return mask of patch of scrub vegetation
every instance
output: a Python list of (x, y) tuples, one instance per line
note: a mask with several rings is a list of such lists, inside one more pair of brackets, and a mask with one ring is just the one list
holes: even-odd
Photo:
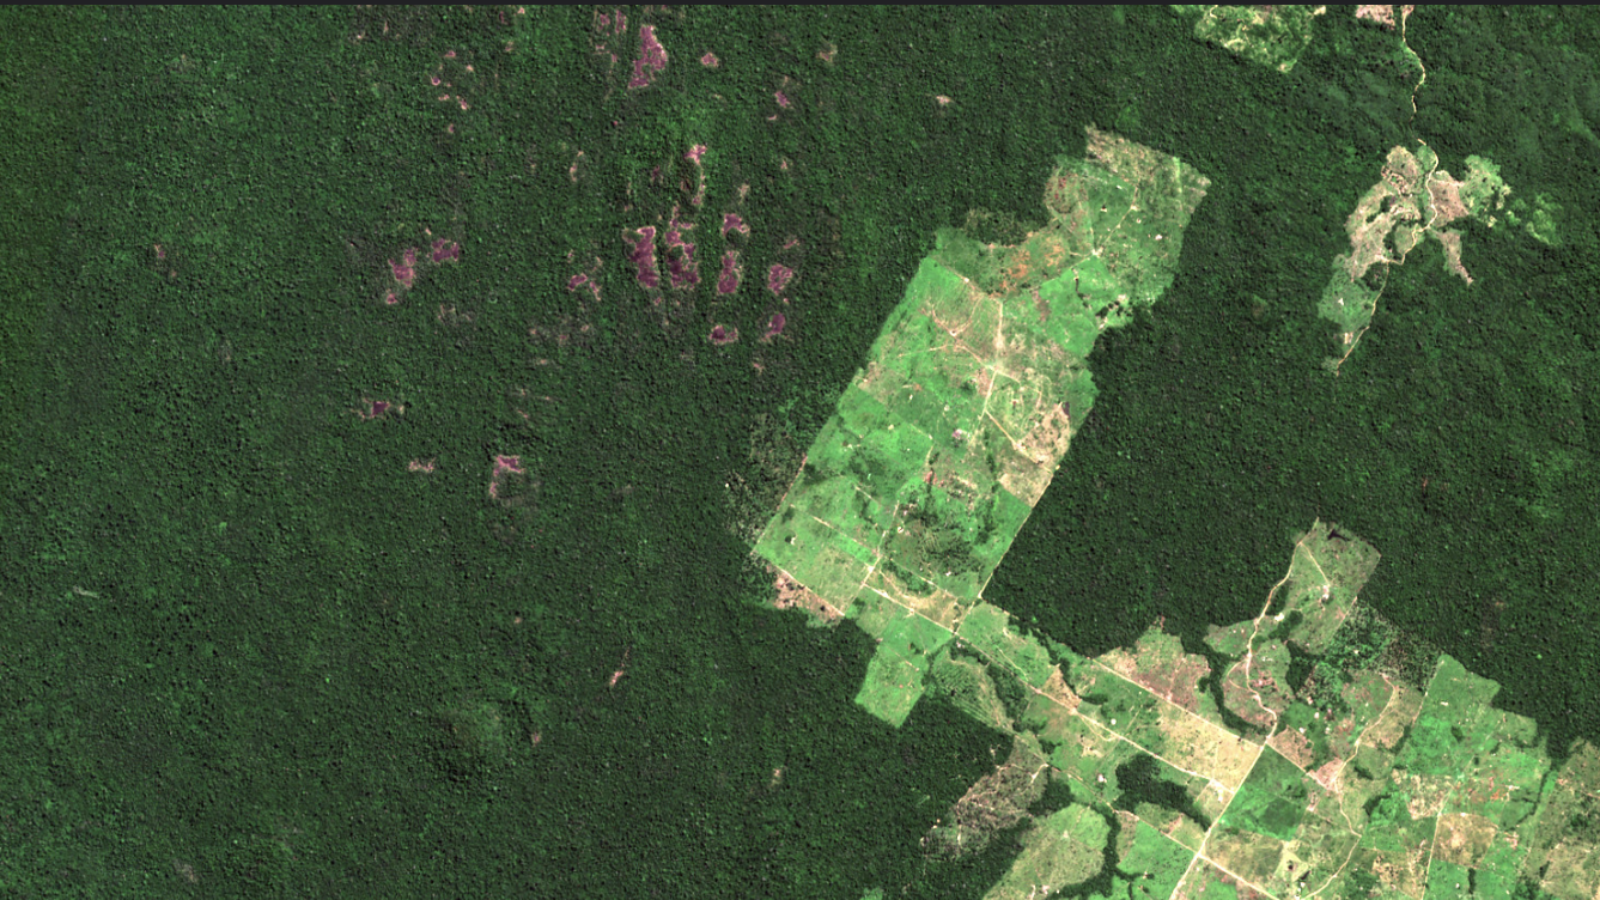
[(1560, 207), (1545, 192), (1534, 195), (1531, 201), (1516, 196), (1506, 204), (1503, 214), (1508, 222), (1514, 226), (1523, 228), (1528, 234), (1545, 245), (1556, 246), (1561, 243), (1557, 219), (1561, 212)]
[[(1380, 556), (1368, 543), (1340, 532), (1337, 527), (1320, 521), (1296, 541), (1289, 570), (1269, 592), (1266, 604), (1255, 621), (1217, 630), (1206, 640), (1213, 649), (1234, 661), (1215, 677), (1220, 684), (1222, 708), (1201, 707), (1215, 723), (1228, 727), (1223, 710), (1256, 728), (1270, 733), (1305, 682), (1313, 661), (1325, 652), (1357, 606), (1358, 593), (1375, 568)], [(1297, 663), (1307, 671), (1294, 671)]]
[(1326, 13), (1326, 6), (1295, 5), (1174, 5), (1172, 10), (1183, 15), (1199, 15), (1194, 27), (1194, 37), (1198, 40), (1216, 43), (1249, 60), (1286, 73), (1293, 68), (1313, 37), (1315, 18)]
[(1205, 656), (1185, 653), (1179, 636), (1167, 634), (1158, 627), (1146, 632), (1131, 649), (1125, 650), (1120, 648), (1110, 651), (1099, 658), (1101, 662), (1119, 674), (1163, 698), (1191, 712), (1201, 709), (1203, 693), (1198, 683), (1209, 674), (1210, 668)]
[(1024, 734), (1013, 741), (1010, 756), (972, 786), (939, 820), (923, 841), (924, 848), (931, 854), (939, 856), (959, 856), (981, 852), (995, 836), (1010, 830), (1029, 817), (1030, 810), (1044, 795), (1050, 779), (1042, 777), (1047, 774), (1048, 763), (1041, 751), (1037, 739), (1032, 734)]
[(1087, 900), (1121, 900), (1125, 898), (1165, 898), (1171, 895), (1191, 863), (1194, 854), (1129, 812), (1112, 809), (1099, 802), (1080, 800), (1035, 821), (1022, 838), (1023, 847), (1009, 871), (985, 896), (987, 900), (1018, 900), (1041, 897), (1083, 898)]
[(1002, 732), (1013, 733), (1013, 719), (1007, 703), (1002, 697), (982, 657), (972, 654), (954, 652), (954, 645), (947, 645), (946, 650), (935, 657), (930, 668), (927, 689), (947, 698), (949, 702), (973, 718)]
[(1054, 659), (1040, 642), (1015, 625), (1007, 613), (989, 604), (979, 604), (964, 617), (959, 628), (959, 637), (974, 649), (1010, 670), (1032, 688), (1043, 688), (1055, 671)]
[(1044, 891), (1046, 896), (1072, 896), (1075, 889), (1100, 873), (1107, 863), (1105, 849), (1111, 841), (1114, 818), (1083, 804), (1071, 804), (1033, 822), (1022, 838), (1023, 848), (1008, 872), (985, 896), (985, 900), (1025, 900)]
[(1317, 306), (1320, 315), (1338, 326), (1344, 353), (1327, 364), (1335, 372), (1345, 362), (1369, 326), (1391, 266), (1403, 265), (1407, 257), (1426, 237), (1436, 240), (1443, 248), (1446, 268), (1470, 285), (1473, 280), (1461, 260), (1462, 233), (1447, 226), (1469, 218), (1492, 228), (1503, 217), (1545, 243), (1550, 243), (1554, 227), (1549, 202), (1537, 197), (1535, 205), (1513, 204), (1523, 216), (1504, 208), (1510, 192), (1493, 161), (1475, 156), (1466, 157), (1467, 175), (1459, 181), (1440, 168), (1438, 156), (1424, 143), (1414, 153), (1401, 145), (1390, 149), (1379, 180), (1360, 199), (1344, 225), (1353, 249), (1335, 258), (1333, 274)]

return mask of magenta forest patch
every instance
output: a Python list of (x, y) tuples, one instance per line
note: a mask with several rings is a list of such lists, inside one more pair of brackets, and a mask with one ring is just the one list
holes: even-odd
[(392, 259), (388, 260), (394, 280), (398, 282), (403, 287), (408, 290), (413, 287), (415, 277), (416, 253), (416, 248), (407, 248), (402, 255), (402, 262), (398, 264)]
[[(405, 248), (400, 254), (398, 260), (394, 258), (387, 259), (388, 272), (393, 284), (386, 289), (382, 299), (385, 305), (394, 306), (400, 304), (415, 286), (419, 276), (426, 267), (459, 260), (461, 256), (461, 248), (457, 242), (443, 238), (432, 239), (431, 251), (419, 259), (419, 249), (414, 246)], [(423, 229), (427, 238), (433, 238), (431, 229)]]
[(490, 499), (499, 499), (501, 488), (506, 479), (511, 476), (521, 476), (525, 474), (519, 455), (497, 455), (494, 460), (488, 491)]
[(460, 258), (460, 248), (457, 243), (441, 238), (434, 241), (431, 254), (432, 261), (437, 264), (446, 261), (454, 261)]
[(596, 55), (608, 57), (613, 67), (618, 60), (617, 54), (610, 51), (608, 46), (611, 38), (622, 35), (626, 30), (627, 16), (618, 9), (609, 14), (596, 11), (592, 29), (595, 37), (593, 48)]
[(619, 10), (615, 10), (613, 14), (597, 12), (596, 17), (597, 30), (604, 34), (608, 29), (612, 35), (621, 35), (626, 29), (626, 15)]
[[(575, 291), (588, 285), (589, 292), (596, 303), (601, 300), (598, 278), (604, 264), (600, 258), (595, 257), (591, 267), (585, 272), (579, 272), (573, 275), (568, 279), (567, 286), (569, 291)], [(567, 256), (568, 261), (572, 262), (575, 256), (575, 252), (569, 252)]]
[(721, 233), (725, 237), (731, 232), (737, 232), (743, 235), (747, 235), (751, 232), (749, 227), (738, 213), (725, 213), (723, 216), (723, 222), (721, 228)]
[(724, 345), (733, 343), (738, 340), (738, 330), (735, 328), (730, 329), (720, 325), (715, 325), (707, 338), (714, 344), (719, 345)]
[(362, 406), (348, 410), (365, 420), (370, 420), (383, 417), (392, 412), (396, 414), (403, 414), (405, 410), (404, 404), (397, 404), (384, 400), (373, 400), (369, 398), (362, 397)]
[(780, 264), (774, 263), (769, 268), (767, 283), (769, 290), (775, 295), (780, 295), (788, 284), (794, 275), (794, 270)]
[(770, 318), (764, 334), (764, 339), (769, 339), (776, 336), (782, 332), (786, 322), (785, 316), (781, 313), (774, 313)]
[(629, 82), (629, 88), (640, 88), (648, 86), (660, 72), (665, 69), (668, 59), (666, 51), (656, 37), (653, 25), (641, 25), (640, 30), (640, 58), (634, 62), (633, 75)]
[(712, 52), (708, 51), (700, 59), (701, 65), (711, 68), (716, 68), (720, 66), (720, 61)]
[(726, 250), (723, 256), (716, 289), (719, 295), (731, 295), (737, 291), (742, 277), (742, 267), (738, 266), (739, 250)]
[(687, 242), (683, 239), (683, 234), (695, 228), (694, 224), (678, 219), (675, 209), (664, 238), (669, 251), (667, 266), (673, 289), (699, 284), (697, 264), (694, 258), (695, 244)]
[(667, 262), (668, 272), (671, 285), (675, 289), (698, 284), (700, 279), (697, 270), (697, 265), (693, 258), (694, 244), (685, 244), (675, 253), (670, 256)]
[(632, 235), (624, 233), (624, 240), (629, 246), (627, 257), (629, 261), (635, 268), (635, 279), (640, 286), (653, 289), (659, 286), (660, 280), (655, 248), (656, 230), (654, 226), (643, 226), (633, 231)]
[[(493, 459), (488, 489), (489, 498), (504, 507), (531, 512), (540, 486), (537, 480), (528, 476), (520, 456), (512, 455), (496, 455)], [(490, 526), (498, 539), (508, 543), (517, 534), (518, 526), (509, 524), (495, 524)]]

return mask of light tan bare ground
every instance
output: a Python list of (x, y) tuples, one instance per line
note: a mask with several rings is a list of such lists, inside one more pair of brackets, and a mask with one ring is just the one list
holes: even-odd
[(1461, 234), (1450, 231), (1432, 232), (1444, 247), (1447, 267), (1466, 281), (1470, 285), (1474, 281), (1461, 262)]
[(1219, 830), (1214, 826), (1208, 837), (1205, 853), (1206, 857), (1219, 867), (1243, 880), (1259, 884), (1269, 880), (1276, 871), (1284, 848), (1283, 842), (1273, 838), (1248, 832), (1231, 832)]
[(1437, 858), (1469, 868), (1476, 868), (1487, 853), (1497, 832), (1496, 826), (1489, 820), (1481, 816), (1467, 813), (1459, 813), (1441, 816), (1436, 827), (1434, 854)]
[(1551, 851), (1548, 857), (1548, 867), (1541, 888), (1563, 900), (1589, 900), (1600, 895), (1600, 861), (1594, 852), (1594, 846), (1575, 840), (1561, 843)]
[(1424, 896), (1426, 885), (1426, 871), (1431, 843), (1424, 841), (1417, 847), (1398, 852), (1388, 852), (1380, 854), (1371, 869), (1384, 887), (1406, 896), (1419, 899)]
[(623, 657), (617, 668), (610, 677), (608, 688), (614, 688), (620, 679), (625, 675), (628, 662), (631, 655), (631, 647), (626, 649)]
[(1394, 7), (1390, 5), (1358, 5), (1355, 15), (1359, 19), (1371, 21), (1393, 30), (1395, 24), (1394, 17)]
[(1054, 474), (1048, 463), (1063, 456), (1069, 447), (1071, 436), (1070, 419), (1059, 405), (1053, 405), (1040, 423), (1021, 440), (1019, 449), (1023, 455), (1035, 463), (1034, 467), (1020, 471), (1010, 470), (1003, 473), (1000, 479), (1001, 486), (1029, 506), (1034, 506), (1042, 496)]
[(1040, 693), (1062, 707), (1069, 713), (1076, 713), (1078, 708), (1081, 703), (1081, 699), (1067, 684), (1059, 666), (1055, 666)]
[(1251, 724), (1270, 731), (1276, 727), (1277, 712), (1261, 699), (1259, 690), (1270, 685), (1271, 679), (1252, 675), (1249, 669), (1252, 659), (1248, 655), (1245, 660), (1233, 665), (1225, 675), (1222, 688), (1224, 701), (1229, 709)]
[(1237, 790), (1247, 776), (1259, 753), (1259, 746), (1175, 705), (1167, 704), (1160, 708), (1160, 730), (1169, 739), (1164, 754), (1175, 767), (1219, 783), (1231, 791)]
[(1418, 775), (1402, 776), (1397, 769), (1391, 776), (1392, 780), (1401, 786), (1401, 790), (1409, 794), (1407, 809), (1412, 818), (1417, 820), (1439, 816), (1447, 799), (1455, 786), (1455, 779), (1449, 776), (1435, 775)]
[(1180, 637), (1163, 633), (1157, 625), (1140, 638), (1132, 653), (1121, 649), (1112, 650), (1099, 659), (1128, 679), (1190, 712), (1198, 712), (1198, 681), (1210, 673), (1210, 668), (1203, 655), (1183, 653)]
[(1442, 227), (1459, 218), (1464, 217), (1470, 213), (1460, 195), (1461, 182), (1450, 177), (1445, 173), (1437, 173), (1428, 180), (1428, 189), (1432, 203), (1433, 217), (1429, 227)]
[(190, 883), (198, 883), (199, 879), (192, 864), (185, 861), (174, 858), (173, 863), (174, 871)]
[(1342, 788), (1339, 777), (1343, 771), (1346, 760), (1340, 759), (1330, 759), (1317, 769), (1309, 773), (1313, 780), (1326, 790), (1337, 792)]
[(1305, 736), (1294, 730), (1283, 730), (1274, 735), (1269, 742), (1270, 746), (1303, 770), (1307, 770), (1314, 760), (1314, 749), (1311, 743)]
[(769, 565), (769, 570), (776, 574), (774, 585), (777, 591), (777, 595), (772, 602), (774, 607), (780, 610), (800, 608), (826, 623), (834, 623), (843, 618), (843, 612), (807, 588), (797, 583), (788, 574)]

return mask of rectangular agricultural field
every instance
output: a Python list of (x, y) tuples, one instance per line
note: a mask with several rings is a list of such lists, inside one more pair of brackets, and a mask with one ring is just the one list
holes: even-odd
[[(1046, 186), (1044, 204), (1050, 221), (1015, 247), (981, 244), (955, 229), (939, 233), (936, 252), (924, 260), (869, 352), (869, 357), (807, 453), (803, 471), (757, 541), (756, 553), (828, 603), (845, 610), (863, 589), (952, 625), (974, 604), (1046, 487), (1095, 395), (1085, 362), (1096, 336), (1138, 306), (1152, 302), (1172, 282), (1184, 228), (1210, 182), (1178, 159), (1090, 128), (1088, 160), (1061, 160)], [(1042, 689), (1054, 668), (1046, 652), (1010, 637), (979, 634), (972, 641), (1003, 656), (1029, 686)], [(900, 684), (899, 660), (876, 669), (879, 685)]]

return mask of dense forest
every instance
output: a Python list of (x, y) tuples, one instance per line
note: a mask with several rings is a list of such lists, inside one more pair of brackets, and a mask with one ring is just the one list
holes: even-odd
[[(1191, 20), (1161, 9), (470, 8), (18, 9), (1, 10), (10, 252), (0, 274), (3, 502), (0, 542), (0, 890), (17, 897), (587, 896), (974, 897), (996, 881), (1017, 849), (1006, 835), (961, 860), (926, 853), (920, 838), (1008, 750), (1009, 738), (930, 698), (893, 730), (852, 703), (873, 646), (860, 631), (770, 609), (773, 583), (748, 551), (940, 227), (1021, 229), (1042, 221), (1041, 187), (1057, 155), (1080, 155), (1090, 123), (1183, 159), (1212, 181), (1187, 231), (1176, 283), (1137, 323), (1103, 337), (1090, 361), (1100, 398), (985, 597), (1082, 654), (1127, 644), (1161, 615), (1194, 652), (1207, 625), (1251, 618), (1308, 521), (1337, 518), (1384, 554), (1362, 598), (1390, 620), (1505, 686), (1501, 703), (1538, 720), (1557, 756), (1575, 736), (1600, 737), (1593, 523), (1597, 316), (1594, 272), (1600, 17), (1590, 10), (1422, 9), (1407, 34), (1429, 73), (1419, 93), (1393, 33), (1330, 10), (1294, 70), (1281, 74), (1193, 38)], [(1514, 190), (1560, 204), (1555, 247), (1508, 229), (1466, 226), (1470, 286), (1449, 275), (1435, 246), (1393, 271), (1372, 329), (1336, 378), (1321, 367), (1335, 331), (1314, 309), (1350, 211), (1392, 146), (1422, 138), (1453, 171), (1469, 153), (1493, 158)]]

